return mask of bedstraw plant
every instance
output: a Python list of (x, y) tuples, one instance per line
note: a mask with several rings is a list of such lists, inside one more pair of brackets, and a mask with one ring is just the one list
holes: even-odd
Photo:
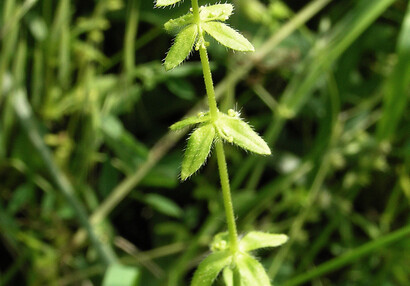
[[(206, 36), (211, 36), (218, 42), (226, 47), (237, 51), (248, 52), (254, 51), (253, 45), (242, 35), (224, 23), (231, 15), (233, 11), (233, 5), (227, 3), (204, 6), (199, 7), (198, 0), (191, 0), (192, 7), (187, 14), (176, 19), (172, 19), (165, 23), (165, 28), (168, 32), (176, 33), (176, 38), (165, 59), (164, 63), (166, 70), (170, 70), (181, 64), (193, 50), (198, 51), (200, 56), (208, 101), (209, 110), (179, 121), (171, 126), (172, 131), (191, 126), (197, 126), (189, 137), (182, 164), (180, 179), (185, 180), (198, 171), (208, 158), (213, 147), (215, 148), (219, 172), (228, 231), (216, 235), (211, 244), (212, 253), (203, 260), (195, 272), (191, 284), (193, 286), (211, 286), (221, 272), (226, 285), (240, 286), (271, 285), (269, 278), (260, 262), (251, 255), (252, 251), (262, 248), (279, 246), (287, 241), (287, 236), (282, 234), (273, 234), (256, 231), (251, 231), (240, 238), (237, 231), (230, 190), (229, 178), (223, 143), (234, 144), (248, 151), (261, 155), (269, 156), (272, 152), (266, 143), (240, 116), (239, 112), (231, 109), (226, 114), (218, 110), (207, 50), (209, 44), (206, 40)], [(173, 6), (182, 0), (156, 0), (156, 7)]]

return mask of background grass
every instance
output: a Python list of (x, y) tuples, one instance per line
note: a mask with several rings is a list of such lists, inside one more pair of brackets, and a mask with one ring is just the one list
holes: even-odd
[[(163, 22), (187, 12), (189, 0), (174, 9), (153, 9), (152, 0), (103, 0), (97, 1), (5, 0), (0, 3), (0, 235), (0, 285), (100, 285), (109, 264), (118, 263), (140, 270), (140, 285), (188, 285), (194, 268), (206, 254), (213, 234), (226, 230), (214, 157), (190, 181), (179, 183), (178, 173), (185, 143), (184, 132), (171, 133), (168, 126), (187, 115), (202, 110), (204, 102), (204, 88), (198, 56), (194, 53), (188, 62), (171, 72), (165, 72), (161, 63), (173, 38), (163, 32)], [(281, 248), (257, 253), (277, 285), (410, 285), (410, 111), (408, 103), (410, 92), (410, 5), (406, 0), (345, 0), (281, 1), (237, 0), (235, 14), (229, 22), (248, 37), (257, 48), (253, 54), (230, 53), (216, 43), (211, 41), (210, 53), (217, 95), (223, 110), (235, 107), (262, 134), (273, 150), (273, 156), (265, 158), (245, 153), (231, 145), (226, 148), (239, 231), (260, 230), (289, 234), (291, 240)]]

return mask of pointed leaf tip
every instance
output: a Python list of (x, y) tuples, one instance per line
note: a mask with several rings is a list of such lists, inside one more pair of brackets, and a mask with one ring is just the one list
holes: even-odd
[(248, 124), (238, 117), (234, 117), (221, 113), (220, 117), (216, 123), (220, 136), (224, 139), (231, 143), (235, 144), (244, 149), (261, 155), (271, 155), (271, 150), (267, 144)]
[(176, 4), (177, 3), (183, 0), (158, 0), (155, 2), (155, 6), (159, 7), (163, 7)]
[(190, 286), (211, 286), (214, 281), (222, 270), (231, 263), (232, 259), (231, 252), (229, 251), (223, 251), (217, 252), (211, 254), (202, 261), (195, 272)]
[(194, 116), (186, 118), (175, 123), (170, 126), (170, 129), (174, 131), (182, 129), (188, 126), (196, 124), (205, 122), (209, 120), (210, 118), (208, 113), (199, 112), (197, 116)]
[(192, 50), (196, 40), (198, 32), (196, 25), (190, 25), (179, 32), (175, 39), (175, 41), (168, 53), (165, 59), (165, 63), (164, 64), (167, 71), (174, 68), (183, 62), (188, 56)]
[(251, 231), (243, 237), (240, 242), (240, 249), (247, 252), (262, 248), (275, 247), (283, 244), (287, 242), (288, 238), (285, 234), (274, 234), (257, 231)]
[(254, 258), (247, 254), (242, 254), (237, 259), (237, 266), (240, 274), (241, 284), (243, 286), (253, 286), (258, 285), (269, 286), (271, 285), (270, 280), (265, 270), (261, 264)]
[(225, 24), (220, 22), (216, 22), (212, 21), (213, 22), (206, 22), (201, 25), (203, 29), (220, 43), (225, 46), (234, 50), (246, 52), (255, 50), (252, 44), (242, 35), (236, 31)]
[(233, 5), (231, 4), (226, 3), (224, 4), (217, 4), (208, 6), (204, 6), (200, 8), (200, 18), (202, 22), (215, 21), (225, 21), (232, 15), (233, 9)]
[(205, 162), (210, 152), (215, 135), (215, 130), (212, 124), (206, 124), (208, 125), (201, 126), (194, 131), (189, 138), (187, 146), (182, 164), (181, 175), (181, 179), (185, 180), (197, 171)]

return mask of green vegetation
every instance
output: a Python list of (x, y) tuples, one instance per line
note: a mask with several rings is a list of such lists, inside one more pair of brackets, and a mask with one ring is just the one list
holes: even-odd
[[(250, 252), (258, 249), (279, 246), (288, 240), (287, 235), (253, 231), (239, 239), (235, 218), (224, 146), (225, 142), (234, 144), (246, 150), (262, 155), (271, 155), (270, 149), (266, 142), (241, 118), (239, 112), (229, 108), (227, 114), (220, 112), (217, 105), (207, 49), (210, 44), (204, 37), (208, 34), (223, 45), (234, 50), (246, 52), (254, 52), (254, 47), (247, 39), (224, 23), (231, 16), (233, 9), (233, 4), (218, 4), (199, 7), (198, 0), (192, 0), (190, 12), (176, 19), (172, 19), (163, 25), (168, 30), (179, 30), (174, 42), (166, 57), (164, 64), (167, 70), (174, 68), (184, 61), (193, 49), (199, 51), (206, 90), (209, 110), (187, 118), (174, 124), (169, 128), (176, 130), (192, 125), (199, 125), (189, 137), (181, 169), (181, 179), (185, 180), (196, 172), (206, 161), (214, 144), (215, 145), (217, 161), (223, 197), (223, 201), (228, 231), (216, 234), (211, 245), (212, 253), (202, 261), (195, 272), (191, 282), (192, 286), (211, 286), (222, 271), (225, 285), (243, 286), (262, 285), (271, 285), (270, 279), (262, 265), (254, 258)], [(175, 4), (165, 0), (157, 0), (156, 5), (160, 7)]]
[[(176, 3), (174, 8), (154, 8), (152, 1), (101, 0), (97, 1), (3, 0), (0, 4), (0, 239), (0, 285), (165, 285), (174, 286), (189, 285), (202, 260), (212, 269), (225, 266), (226, 226), (216, 155), (201, 155), (208, 163), (191, 176), (203, 163), (183, 164), (182, 178), (191, 177), (181, 183), (180, 174), (188, 124), (204, 124), (209, 118), (199, 52), (191, 53), (189, 60), (181, 65), (181, 55), (170, 54), (164, 68), (162, 60), (176, 33), (191, 20), (184, 16), (191, 6), (190, 1), (167, 1)], [(209, 24), (207, 46), (219, 110), (229, 119), (239, 111), (269, 145), (272, 155), (266, 156), (243, 152), (236, 145), (257, 153), (266, 153), (262, 142), (249, 147), (247, 140), (226, 134), (224, 151), (228, 167), (237, 230), (247, 250), (253, 250), (253, 233), (285, 233), (290, 239), (280, 247), (257, 251), (258, 263), (249, 263), (250, 257), (239, 262), (241, 269), (248, 269), (250, 264), (264, 266), (273, 285), (410, 285), (410, 107), (410, 5), (406, 0), (313, 0), (300, 7), (300, 1), (236, 0), (234, 13), (227, 21), (212, 13), (204, 15), (210, 22), (225, 23), (241, 32), (249, 40), (239, 45), (224, 39), (220, 24)], [(223, 285), (233, 273), (227, 268), (214, 285)], [(250, 42), (256, 52), (231, 52), (219, 42), (237, 50), (249, 50)], [(210, 128), (204, 139), (208, 144), (215, 129)], [(168, 130), (171, 123), (191, 117), (174, 126), (178, 131)], [(219, 3), (200, 0), (199, 5)], [(224, 14), (230, 14), (229, 6), (224, 6)], [(212, 249), (217, 256), (209, 255), (209, 244)], [(255, 266), (252, 273), (264, 270)], [(233, 130), (243, 123), (234, 122)]]

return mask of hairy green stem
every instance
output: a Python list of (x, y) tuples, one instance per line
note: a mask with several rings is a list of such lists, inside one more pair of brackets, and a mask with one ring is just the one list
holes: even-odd
[[(223, 143), (221, 140), (217, 140), (215, 144), (219, 172), (225, 210), (230, 242), (230, 249), (234, 255), (238, 250), (238, 238), (233, 207), (230, 189), (229, 177), (227, 167), (225, 155), (223, 147)], [(198, 27), (199, 31), (199, 51), (203, 72), (211, 118), (216, 121), (218, 115), (218, 111), (212, 77), (209, 62), (208, 56), (203, 37), (202, 32), (200, 27)], [(199, 15), (198, 0), (192, 0), (192, 7), (194, 18), (199, 25)]]
[(206, 89), (211, 118), (214, 120), (216, 120), (218, 114), (218, 110), (216, 100), (215, 94), (212, 77), (210, 68), (209, 61), (202, 30), (200, 26), (200, 18), (199, 13), (198, 0), (192, 0), (192, 9), (195, 21), (198, 25), (199, 43), (199, 50), (200, 56), (203, 72)]
[(198, 0), (191, 0), (192, 6), (192, 10), (194, 18), (195, 23), (197, 23), (197, 25), (200, 21), (199, 13), (199, 9)]
[(200, 56), (203, 70), (204, 78), (208, 99), (208, 103), (209, 105), (211, 118), (215, 121), (218, 115), (218, 111), (215, 94), (212, 78), (211, 73), (208, 57), (207, 51), (205, 47), (201, 46), (199, 49)]
[(232, 201), (231, 196), (229, 180), (226, 162), (223, 146), (223, 142), (221, 140), (217, 140), (215, 145), (219, 171), (222, 190), (223, 194), (223, 198), (226, 216), (229, 234), (230, 247), (233, 254), (235, 254), (238, 250), (238, 241), (236, 225), (234, 214)]

